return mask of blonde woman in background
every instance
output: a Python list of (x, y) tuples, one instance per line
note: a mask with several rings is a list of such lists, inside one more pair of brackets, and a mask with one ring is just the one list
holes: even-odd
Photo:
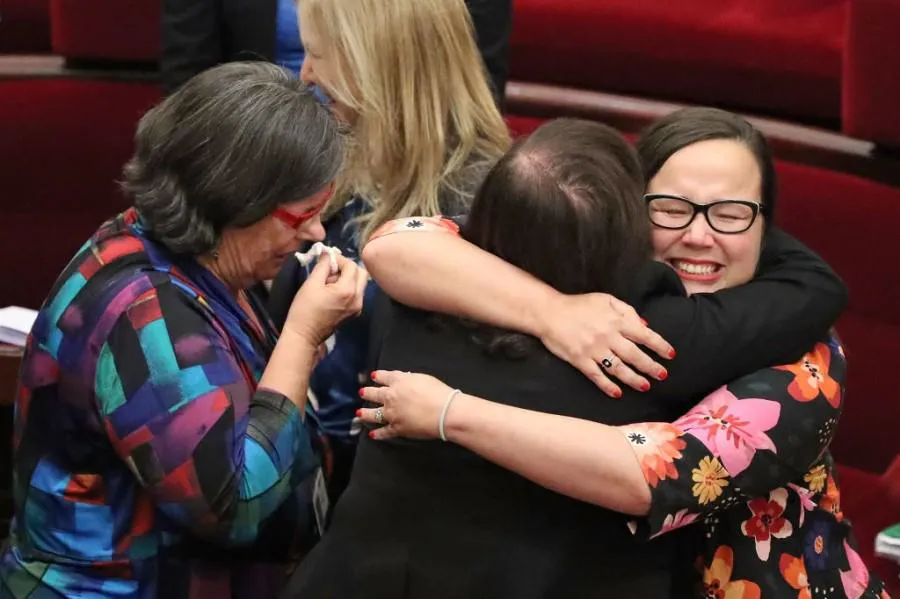
[[(472, 24), (464, 0), (354, 0), (301, 0), (299, 4), (301, 34), (307, 54), (300, 75), (305, 82), (316, 86), (327, 99), (335, 117), (345, 125), (348, 140), (345, 167), (336, 182), (335, 191), (325, 209), (326, 245), (337, 247), (347, 257), (358, 262), (358, 248), (374, 229), (390, 220), (415, 215), (464, 215), (483, 176), (511, 144), (507, 128), (496, 106), (472, 32)], [(366, 367), (373, 288), (367, 292), (362, 317), (336, 332), (330, 352), (322, 359), (311, 378), (310, 387), (318, 405), (315, 416), (327, 439), (333, 459), (327, 461), (329, 493), (333, 501), (345, 485), (355, 451), (356, 434), (355, 411), (361, 406), (358, 392)], [(292, 298), (309, 273), (297, 263), (290, 260), (271, 286), (269, 309), (277, 327), (283, 325)]]

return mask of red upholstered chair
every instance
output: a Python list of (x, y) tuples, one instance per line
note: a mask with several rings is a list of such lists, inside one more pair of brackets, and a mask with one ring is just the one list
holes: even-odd
[[(896, 28), (900, 20), (900, 0), (683, 0), (679, 2), (635, 2), (628, 0), (515, 0), (515, 19), (511, 53), (511, 81), (630, 95), (684, 103), (716, 105), (749, 113), (823, 125), (891, 149), (900, 150), (900, 78), (900, 50)], [(509, 93), (510, 107), (515, 112), (516, 93)]]
[(0, 54), (12, 53), (21, 54), (50, 52), (50, 24), (48, 0), (4, 0), (0, 5)]
[(841, 57), (845, 17), (845, 0), (686, 0), (675, 2), (637, 2), (630, 0), (515, 0), (515, 16), (511, 55), (511, 79), (705, 104), (722, 104), (735, 108), (809, 118), (837, 119), (840, 115)]
[(900, 0), (851, 0), (849, 4), (847, 35), (844, 49), (842, 114), (844, 131), (849, 135), (874, 141), (883, 146), (900, 150), (900, 78), (895, 74), (900, 73), (900, 52), (897, 47), (898, 34), (897, 27), (900, 22)]
[(117, 187), (123, 164), (131, 154), (135, 127), (141, 115), (157, 101), (161, 94), (154, 84), (54, 78), (28, 79), (6, 79), (0, 77), (0, 172), (2, 207), (0, 246), (0, 305), (14, 304), (37, 308), (57, 276), (74, 253), (103, 221), (126, 207), (126, 200)]
[(52, 36), (53, 52), (71, 60), (131, 62), (155, 62), (159, 56), (160, 0), (49, 0), (52, 26)]
[[(614, 92), (672, 101), (713, 105), (806, 122), (826, 123), (849, 134), (900, 148), (900, 79), (891, 75), (900, 69), (900, 48), (896, 48), (896, 23), (900, 22), (900, 0), (683, 0), (679, 2), (636, 2), (632, 0), (514, 0), (514, 26), (511, 50), (511, 80), (594, 91)], [(50, 2), (54, 52), (70, 59), (125, 61), (155, 61), (159, 51), (159, 0), (5, 0), (12, 3)]]

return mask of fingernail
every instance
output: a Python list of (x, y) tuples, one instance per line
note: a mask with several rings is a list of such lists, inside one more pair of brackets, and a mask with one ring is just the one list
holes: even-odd
[(365, 390), (364, 388), (360, 388), (358, 392), (360, 397), (363, 398), (365, 397)]
[(368, 435), (371, 439), (375, 439), (376, 438), (375, 431), (370, 431), (368, 434)]
[(668, 372), (664, 369), (657, 374), (657, 379), (660, 380), (665, 380), (668, 376)]
[(675, 358), (676, 354), (676, 352), (673, 348), (669, 353), (668, 356), (670, 359)]
[(362, 411), (363, 410), (359, 409), (355, 412), (356, 417), (358, 417), (358, 418), (362, 416)]
[(650, 384), (646, 382), (643, 382), (640, 386), (640, 390), (644, 392), (648, 391), (650, 388)]
[(370, 376), (371, 380), (376, 381), (377, 379), (376, 374), (374, 371), (370, 373)]
[(642, 318), (640, 319), (641, 323), (645, 326), (648, 326), (648, 321)]
[(613, 397), (617, 399), (621, 398), (622, 396), (622, 391), (618, 389), (616, 389), (613, 394)]

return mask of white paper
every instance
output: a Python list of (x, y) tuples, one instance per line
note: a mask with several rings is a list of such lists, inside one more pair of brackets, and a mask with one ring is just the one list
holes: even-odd
[(5, 343), (15, 345), (21, 347), (25, 346), (27, 337), (33, 326), (38, 314), (38, 311), (16, 306), (8, 306), (10, 307), (0, 308), (0, 343)]

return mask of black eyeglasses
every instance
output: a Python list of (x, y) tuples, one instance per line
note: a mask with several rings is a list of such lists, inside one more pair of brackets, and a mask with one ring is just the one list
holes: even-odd
[(648, 194), (643, 197), (647, 203), (650, 220), (655, 226), (672, 230), (684, 229), (691, 225), (698, 213), (702, 213), (713, 230), (725, 234), (737, 234), (747, 231), (753, 224), (761, 211), (761, 203), (742, 200), (720, 200), (705, 204), (697, 204), (683, 197), (669, 194)]

